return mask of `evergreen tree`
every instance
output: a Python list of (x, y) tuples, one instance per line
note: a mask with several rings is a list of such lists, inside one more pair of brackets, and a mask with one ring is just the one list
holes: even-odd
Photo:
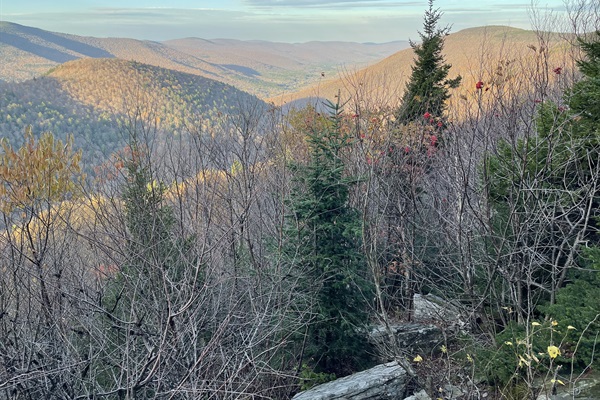
[[(581, 270), (570, 271), (568, 284), (558, 292), (556, 302), (541, 310), (551, 317), (561, 321), (562, 325), (571, 325), (577, 329), (577, 335), (572, 335), (566, 344), (579, 348), (574, 357), (574, 364), (582, 368), (592, 361), (598, 364), (594, 356), (600, 324), (597, 317), (600, 312), (600, 191), (597, 184), (600, 155), (600, 30), (593, 34), (595, 40), (579, 40), (587, 58), (577, 62), (584, 77), (567, 93), (569, 111), (562, 107), (560, 126), (572, 136), (560, 144), (566, 148), (563, 152), (571, 156), (563, 171), (558, 170), (556, 181), (563, 179), (566, 186), (574, 193), (585, 192), (587, 188), (590, 192), (592, 203), (588, 206), (591, 210), (591, 220), (585, 230), (584, 238), (586, 245), (578, 262), (585, 267)], [(541, 133), (555, 130), (550, 123), (551, 115), (542, 115)]]
[[(586, 59), (578, 61), (579, 70), (585, 75), (582, 80), (576, 83), (567, 98), (573, 127), (573, 136), (576, 144), (578, 163), (571, 168), (582, 172), (585, 181), (593, 178), (592, 174), (598, 170), (598, 163), (600, 159), (600, 31), (596, 31), (592, 36), (591, 40), (580, 39), (580, 44), (586, 55)], [(596, 212), (595, 237), (595, 243), (600, 246), (600, 216)], [(596, 189), (594, 206), (597, 211), (600, 204), (600, 191)], [(555, 72), (561, 71), (555, 68)]]
[[(503, 247), (504, 254), (496, 255), (509, 273), (516, 297), (513, 301), (521, 323), (526, 320), (541, 300), (546, 300), (552, 305), (561, 299), (556, 293), (575, 276), (574, 271), (585, 262), (581, 255), (583, 244), (587, 247), (600, 244), (600, 192), (598, 188), (600, 151), (600, 52), (599, 32), (595, 32), (596, 42), (581, 41), (587, 59), (578, 62), (584, 77), (566, 93), (563, 106), (549, 102), (540, 105), (536, 121), (537, 135), (522, 138), (513, 143), (509, 141), (499, 141), (495, 155), (486, 160), (488, 179), (488, 202), (494, 209), (493, 224), (494, 240), (501, 238), (506, 241)], [(554, 73), (559, 76), (563, 69), (555, 67)]]
[[(582, 202), (588, 197), (592, 202), (582, 210), (576, 207), (568, 208), (569, 212), (565, 214), (581, 224), (586, 224), (584, 237), (588, 244), (600, 245), (600, 191), (598, 187), (600, 152), (600, 31), (596, 31), (587, 39), (578, 39), (585, 54), (585, 59), (579, 60), (578, 65), (583, 77), (580, 81), (574, 84), (573, 88), (565, 93), (564, 100), (567, 106), (555, 104), (551, 102), (541, 105), (537, 120), (538, 142), (544, 143), (530, 158), (536, 160), (532, 165), (532, 176), (545, 169), (549, 170), (546, 186), (556, 191), (560, 190), (569, 196), (563, 194), (561, 200), (567, 199), (571, 201), (577, 199)], [(583, 217), (587, 208), (592, 209), (590, 221)], [(562, 72), (562, 68), (556, 68), (553, 72), (559, 76)]]
[(303, 283), (304, 290), (315, 299), (314, 319), (310, 323), (304, 356), (305, 363), (317, 373), (333, 373), (339, 376), (349, 374), (370, 364), (369, 346), (360, 329), (368, 323), (368, 299), (372, 298), (372, 290), (365, 276), (365, 263), (360, 252), (360, 214), (349, 205), (349, 190), (356, 179), (345, 176), (345, 166), (341, 156), (351, 139), (350, 135), (343, 133), (340, 128), (341, 112), (339, 105), (332, 105), (332, 114), (324, 128), (307, 134), (311, 157), (308, 165), (293, 165), (296, 189), (290, 201), (291, 215), (288, 221), (288, 234), (290, 245), (287, 250), (293, 269)]
[(423, 32), (418, 32), (421, 39), (420, 45), (411, 41), (411, 45), (416, 55), (415, 63), (412, 67), (412, 73), (406, 89), (396, 118), (403, 123), (419, 120), (426, 112), (435, 117), (441, 117), (446, 108), (445, 103), (449, 96), (449, 88), (457, 88), (461, 80), (460, 76), (453, 79), (447, 79), (451, 65), (444, 62), (443, 52), (444, 38), (449, 32), (449, 27), (443, 28), (438, 28), (438, 23), (443, 13), (433, 7), (434, 0), (429, 0), (429, 7), (425, 14)]
[[(99, 357), (98, 374), (98, 384), (108, 389), (120, 384), (115, 379), (115, 366), (122, 370), (134, 370), (149, 359), (149, 352), (163, 351), (161, 366), (168, 366), (173, 380), (177, 380), (177, 355), (184, 340), (179, 338), (178, 320), (174, 316), (176, 311), (190, 294), (194, 274), (190, 272), (190, 266), (195, 265), (192, 247), (192, 238), (182, 238), (176, 230), (176, 220), (172, 207), (166, 204), (166, 186), (158, 180), (152, 170), (147, 149), (133, 138), (130, 142), (131, 157), (124, 162), (127, 169), (126, 182), (122, 192), (124, 218), (127, 234), (123, 249), (124, 260), (117, 273), (107, 284), (103, 301), (106, 311), (107, 336), (110, 343)], [(127, 377), (127, 398), (149, 398), (155, 395), (160, 385), (168, 385), (167, 381), (157, 383), (151, 379), (145, 386), (132, 381), (133, 377)], [(170, 339), (168, 344), (160, 341), (166, 333)], [(187, 318), (181, 313), (180, 319)]]

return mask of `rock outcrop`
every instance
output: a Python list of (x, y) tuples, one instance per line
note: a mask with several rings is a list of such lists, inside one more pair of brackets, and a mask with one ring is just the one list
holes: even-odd
[[(378, 350), (380, 361), (384, 362), (394, 358), (398, 354), (403, 354), (409, 356), (430, 354), (435, 352), (445, 343), (443, 333), (441, 328), (435, 325), (412, 323), (390, 325), (389, 330), (394, 338), (390, 338), (388, 331), (384, 326), (378, 326), (373, 328), (369, 334), (369, 338)], [(397, 345), (399, 349), (393, 349)]]
[(367, 370), (317, 386), (309, 390), (299, 393), (293, 397), (293, 400), (372, 400), (395, 399), (404, 399), (413, 393), (406, 393), (411, 379), (408, 373), (396, 362), (391, 362), (379, 365)]
[(451, 325), (456, 325), (460, 326), (464, 324), (462, 320), (461, 312), (459, 308), (441, 298), (431, 294), (424, 295), (418, 294), (413, 295), (413, 322), (438, 322)]
[[(464, 324), (460, 309), (456, 306), (432, 295), (423, 295), (415, 294), (414, 299), (414, 322), (375, 327), (368, 332), (369, 340), (377, 347), (381, 362), (386, 362), (400, 355), (409, 359), (417, 355), (429, 355), (439, 350), (443, 344), (447, 344), (443, 329), (460, 329)], [(396, 361), (378, 365), (370, 369), (317, 386), (311, 389), (297, 394), (292, 400), (376, 400), (393, 399), (416, 400), (431, 400), (424, 390), (415, 392), (414, 381), (409, 373)], [(448, 398), (460, 398), (460, 394), (453, 394)]]

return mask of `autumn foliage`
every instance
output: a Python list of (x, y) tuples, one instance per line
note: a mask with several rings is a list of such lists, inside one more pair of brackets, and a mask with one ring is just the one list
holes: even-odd
[(66, 143), (55, 139), (51, 133), (43, 133), (37, 142), (30, 127), (25, 133), (24, 138), (25, 142), (22, 147), (16, 150), (6, 141), (2, 142), (3, 153), (0, 158), (0, 198), (4, 213), (24, 208), (33, 203), (42, 200), (48, 204), (66, 199), (77, 191), (77, 183), (74, 179), (80, 172), (81, 151), (76, 151), (72, 149), (73, 138), (69, 138)]

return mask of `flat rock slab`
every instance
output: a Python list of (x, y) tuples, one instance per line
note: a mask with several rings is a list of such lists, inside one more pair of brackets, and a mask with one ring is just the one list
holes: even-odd
[(403, 399), (407, 384), (410, 379), (407, 373), (396, 361), (376, 366), (370, 369), (317, 386), (309, 390), (299, 393), (293, 397), (293, 400), (372, 400), (395, 399)]

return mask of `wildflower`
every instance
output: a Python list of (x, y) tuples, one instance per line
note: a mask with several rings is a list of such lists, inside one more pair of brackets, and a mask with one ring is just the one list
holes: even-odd
[(484, 84), (482, 81), (478, 81), (476, 84), (476, 89), (481, 90), (483, 88)]
[(353, 114), (352, 118), (357, 119), (355, 118), (359, 118), (359, 114)]
[(562, 72), (562, 67), (556, 67), (553, 71), (555, 74), (560, 75)]
[(431, 118), (431, 114), (428, 112), (427, 112), (422, 116), (427, 120), (429, 120)]
[(559, 323), (555, 320), (552, 320), (551, 323), (552, 326), (557, 326), (558, 324)]
[(414, 357), (413, 361), (419, 363), (417, 362), (422, 362), (423, 360), (423, 359), (420, 355), (416, 355), (418, 356)]
[(443, 125), (441, 121), (437, 123), (437, 125), (440, 129)]
[(509, 341), (505, 341), (505, 345), (509, 346), (513, 346), (513, 343)]
[(447, 352), (447, 347), (444, 345), (442, 345), (440, 349), (442, 353), (446, 354)]
[(430, 145), (435, 147), (437, 144), (438, 139), (436, 135), (431, 135), (430, 140)]
[(560, 349), (557, 347), (552, 345), (547, 347), (547, 352), (551, 359), (553, 359), (560, 355), (561, 355)]
[(474, 361), (470, 354), (468, 354), (466, 355), (467, 361), (468, 361), (472, 363), (474, 362)]

